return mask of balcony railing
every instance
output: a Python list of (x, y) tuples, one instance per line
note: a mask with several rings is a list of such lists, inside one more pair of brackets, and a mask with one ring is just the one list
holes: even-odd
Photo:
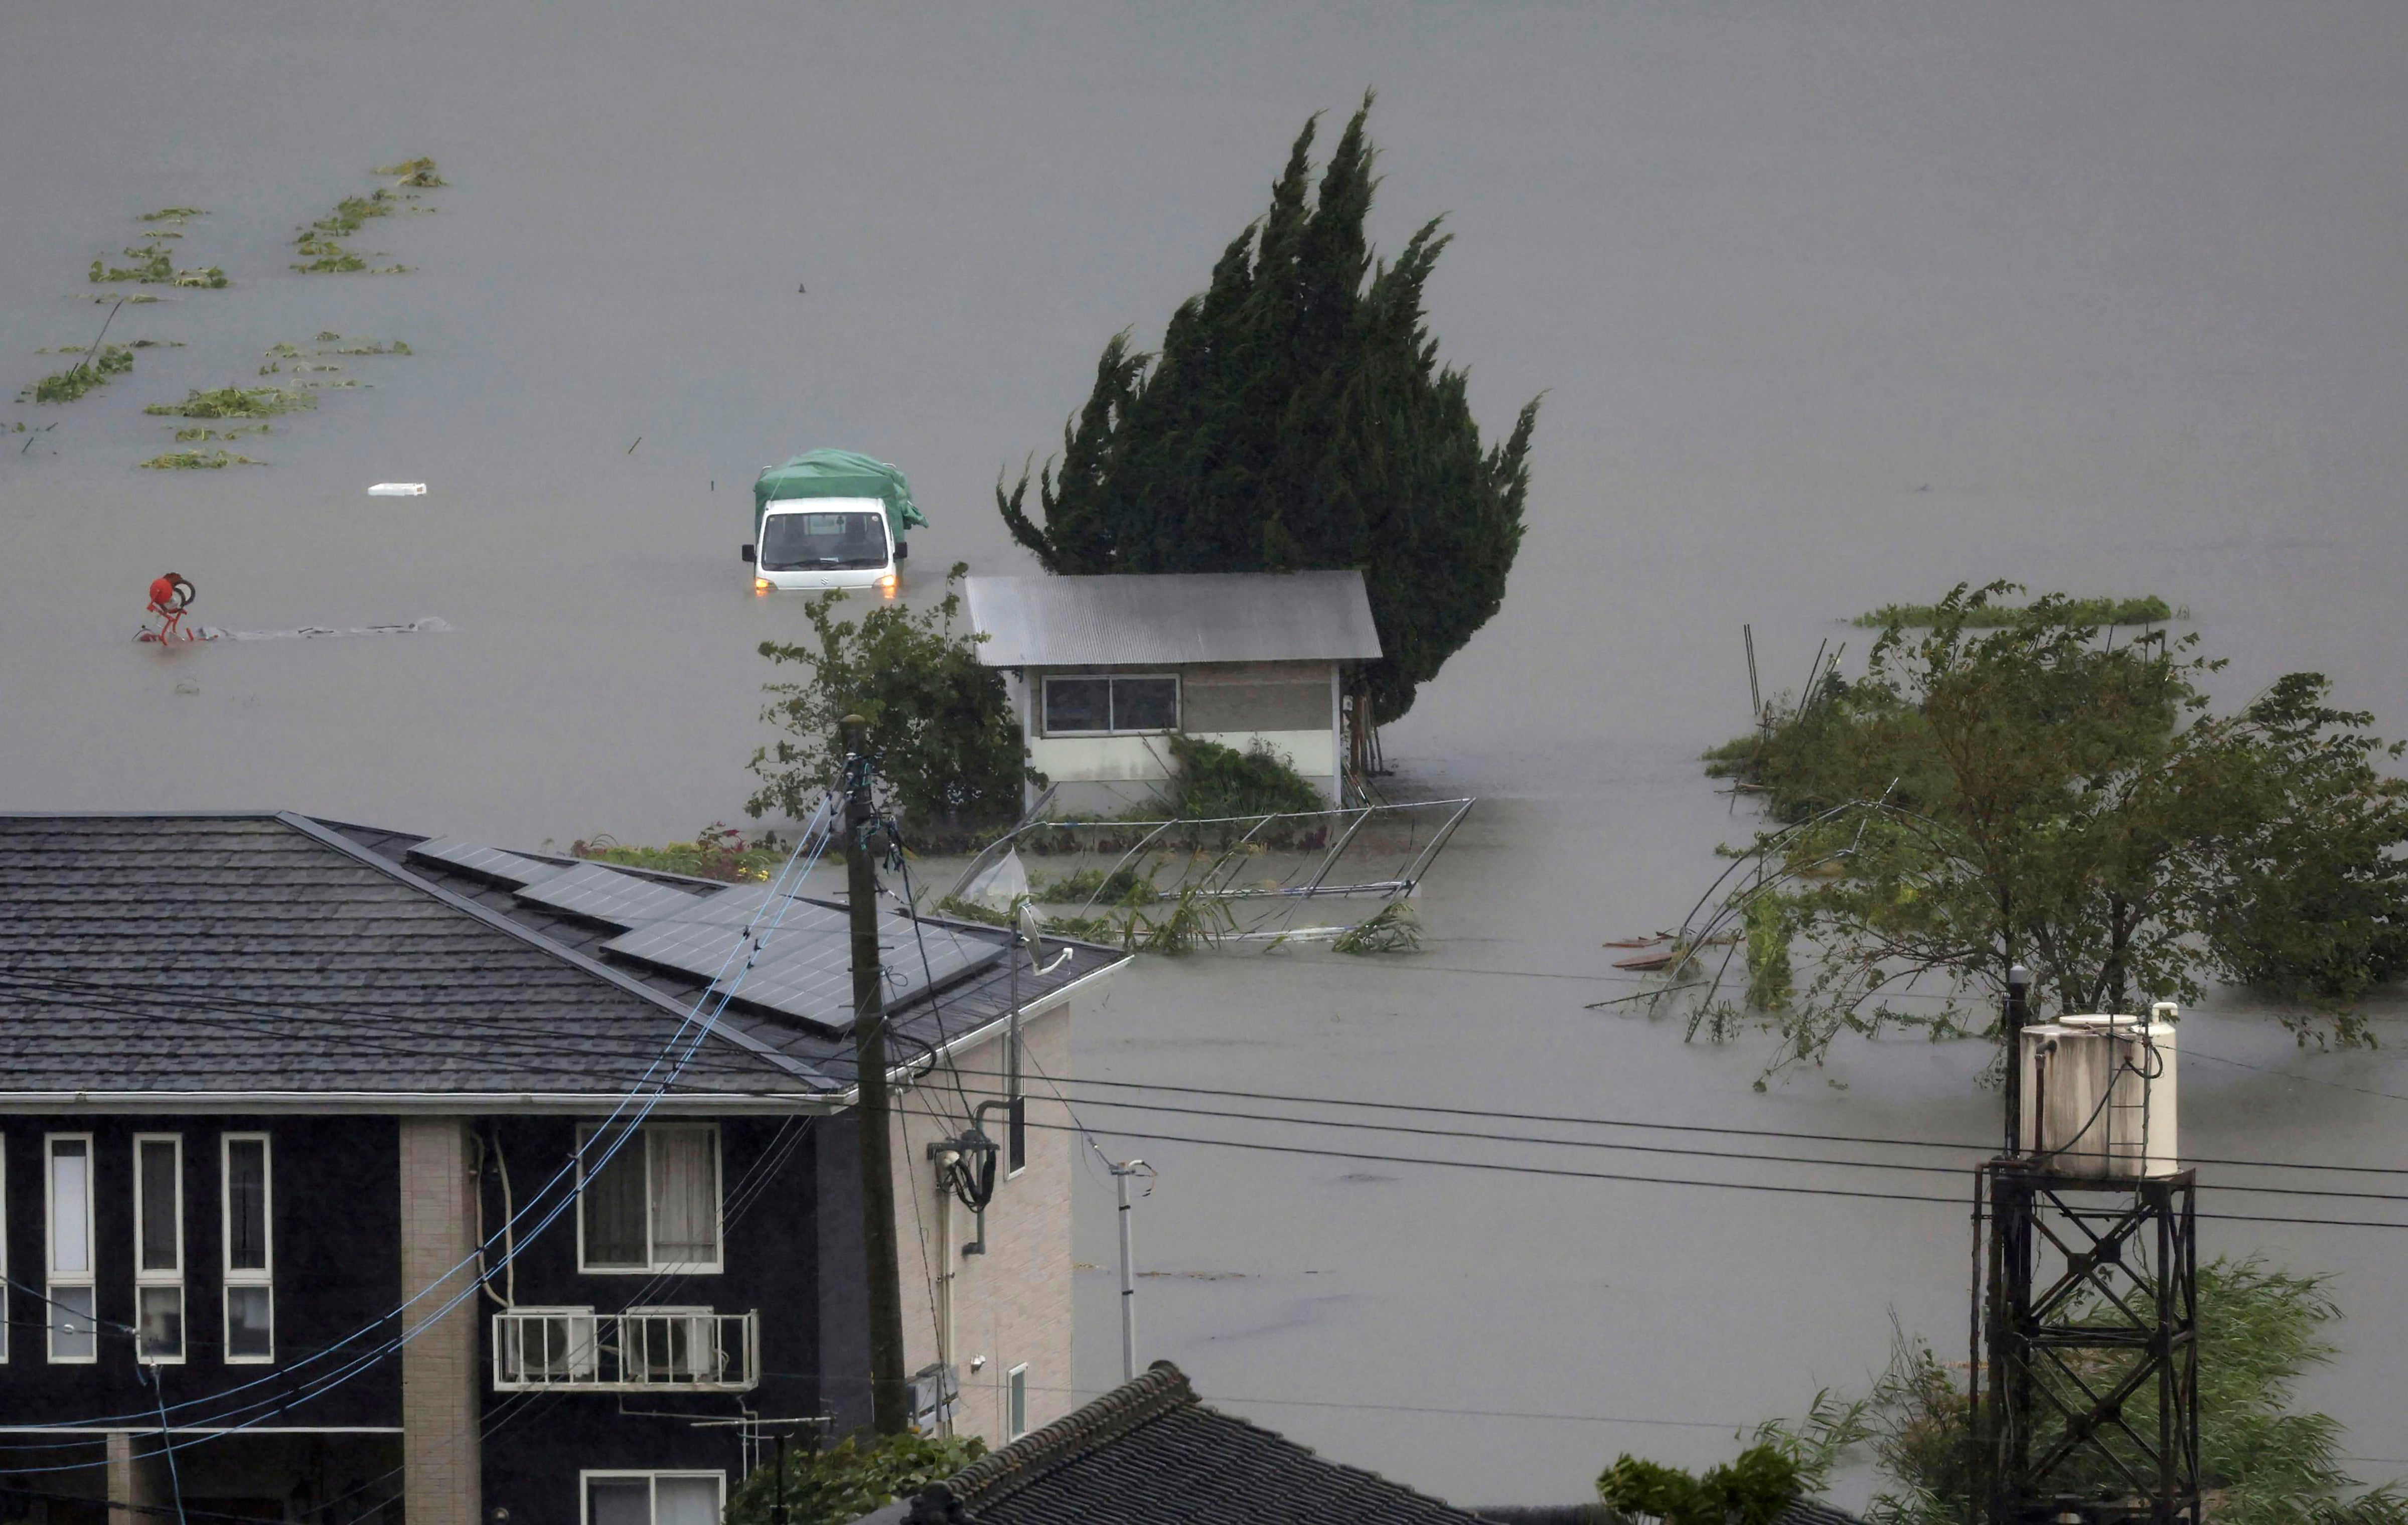
[(759, 1377), (758, 1313), (721, 1314), (705, 1309), (644, 1309), (614, 1314), (563, 1308), (512, 1308), (493, 1315), (493, 1378), (495, 1390), (582, 1390), (603, 1392), (741, 1392), (756, 1387)]

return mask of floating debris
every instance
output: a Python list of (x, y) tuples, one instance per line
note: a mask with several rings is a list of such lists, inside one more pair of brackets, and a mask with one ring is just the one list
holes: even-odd
[(197, 208), (172, 207), (141, 215), (139, 220), (146, 223), (169, 222), (179, 224), (186, 223), (193, 217), (208, 215), (206, 211)]
[(431, 157), (420, 157), (391, 165), (379, 167), (374, 172), (378, 174), (400, 176), (404, 185), (423, 188), (438, 188), (446, 184), (437, 172), (436, 163)]
[[(408, 273), (408, 266), (397, 265), (371, 268), (362, 255), (343, 243), (370, 221), (406, 209), (423, 209), (407, 205), (420, 199), (408, 187), (430, 188), (443, 185), (433, 160), (421, 157), (380, 169), (375, 173), (401, 176), (396, 187), (380, 187), (368, 194), (344, 197), (330, 214), (299, 230), (294, 247), (303, 258), (290, 266), (300, 273)], [(321, 335), (321, 342), (334, 342), (339, 336)]]
[(140, 468), (159, 470), (222, 469), (230, 466), (246, 466), (265, 464), (247, 457), (220, 449), (212, 451), (191, 450), (167, 453), (140, 463)]
[(145, 414), (199, 419), (266, 417), (317, 407), (317, 399), (306, 392), (293, 391), (272, 386), (250, 389), (230, 386), (206, 390), (195, 389), (179, 404), (152, 404), (144, 408)]
[(271, 432), (271, 426), (264, 422), (255, 425), (240, 426), (221, 430), (205, 427), (188, 427), (176, 430), (173, 438), (179, 442), (220, 440), (232, 440), (248, 435), (265, 435)]
[(42, 379), (27, 393), (19, 395), (22, 401), (28, 395), (36, 404), (62, 403), (75, 400), (105, 383), (112, 376), (125, 373), (131, 370), (134, 359), (128, 346), (104, 345), (89, 360)]
[(371, 485), (367, 490), (368, 496), (419, 496), (427, 495), (427, 485), (423, 482), (381, 482)]

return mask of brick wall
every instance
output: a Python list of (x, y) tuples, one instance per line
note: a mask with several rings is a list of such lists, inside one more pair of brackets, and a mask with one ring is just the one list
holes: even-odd
[(467, 1299), (424, 1329), (419, 1327), (435, 1310), (475, 1283), (473, 1269), (455, 1271), (475, 1248), (468, 1121), (463, 1117), (402, 1117), (400, 1130), (401, 1279), (404, 1298), (417, 1298), (404, 1316), (404, 1331), (416, 1331), (402, 1353), (403, 1489), (408, 1525), (481, 1525), (479, 1379), (476, 1320), (481, 1310), (476, 1299)]
[[(1074, 1007), (1096, 999), (1093, 992), (1074, 992), (1059, 1005), (1025, 1019), (1028, 1164), (1019, 1174), (1007, 1176), (1009, 1155), (998, 1165), (998, 1183), (985, 1219), (986, 1255), (964, 1257), (958, 1251), (977, 1231), (972, 1214), (940, 1193), (926, 1144), (961, 1132), (972, 1106), (1005, 1094), (1006, 1043), (1001, 1035), (960, 1055), (960, 1090), (945, 1069), (898, 1099), (895, 1156), (907, 1370), (914, 1373), (938, 1359), (939, 1308), (930, 1285), (953, 1266), (953, 1348), (949, 1354), (963, 1384), (955, 1431), (982, 1436), (992, 1447), (1006, 1443), (1006, 1381), (1013, 1365), (1027, 1364), (1027, 1427), (1034, 1429), (1073, 1409), (1071, 1179), (1081, 1141), (1042, 1077), (1070, 1072)], [(991, 1111), (984, 1130), (1006, 1145), (1006, 1115)]]

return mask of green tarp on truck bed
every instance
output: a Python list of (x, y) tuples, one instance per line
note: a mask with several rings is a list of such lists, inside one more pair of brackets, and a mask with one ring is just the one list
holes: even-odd
[(755, 483), (755, 534), (771, 501), (800, 498), (859, 497), (876, 498), (885, 503), (891, 536), (898, 547), (905, 543), (910, 525), (925, 526), (928, 523), (912, 500), (907, 482), (898, 468), (853, 452), (824, 449), (807, 452), (762, 472)]

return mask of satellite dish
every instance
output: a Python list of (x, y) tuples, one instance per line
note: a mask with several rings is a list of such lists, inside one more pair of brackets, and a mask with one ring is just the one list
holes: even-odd
[(1015, 909), (1015, 923), (1020, 936), (1029, 949), (1034, 962), (1040, 965), (1044, 962), (1045, 955), (1041, 928), (1027, 899), (1024, 897)]

